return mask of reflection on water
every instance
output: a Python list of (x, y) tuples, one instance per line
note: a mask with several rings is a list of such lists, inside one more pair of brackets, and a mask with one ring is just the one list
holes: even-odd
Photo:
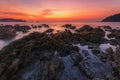
[(52, 28), (57, 29), (61, 30), (59, 29), (61, 29), (61, 25), (68, 24), (72, 24), (78, 27), (80, 27), (87, 24), (88, 25), (90, 25), (94, 27), (99, 26), (103, 26), (108, 25), (112, 27), (116, 27), (114, 28), (120, 27), (120, 22), (0, 22), (0, 24), (7, 25), (13, 25), (17, 24), (22, 25), (30, 25), (28, 26), (34, 25), (47, 24), (49, 24)]

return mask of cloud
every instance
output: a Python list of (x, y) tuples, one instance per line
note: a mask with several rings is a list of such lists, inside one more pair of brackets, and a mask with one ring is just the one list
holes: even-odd
[(54, 10), (50, 9), (46, 9), (41, 12), (41, 16), (45, 16), (53, 14), (52, 11)]
[(11, 11), (11, 12), (0, 11), (0, 18), (11, 18), (22, 19), (29, 20), (36, 19), (40, 16), (37, 15), (34, 15), (26, 13), (18, 12)]
[(9, 15), (14, 16), (12, 15), (17, 16), (28, 16), (39, 17), (36, 15), (28, 14), (28, 13), (16, 12), (6, 12), (0, 11), (0, 14), (3, 15)]
[(19, 15), (24, 16), (28, 16), (28, 14), (19, 12), (0, 12), (0, 14), (9, 15)]

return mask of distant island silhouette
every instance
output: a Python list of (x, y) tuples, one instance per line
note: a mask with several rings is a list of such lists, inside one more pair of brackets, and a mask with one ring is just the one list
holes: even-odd
[(117, 14), (107, 17), (101, 21), (104, 22), (120, 22), (120, 13), (118, 14)]
[(1, 20), (0, 18), (0, 22), (26, 22), (26, 20), (17, 19), (9, 18), (2, 18)]

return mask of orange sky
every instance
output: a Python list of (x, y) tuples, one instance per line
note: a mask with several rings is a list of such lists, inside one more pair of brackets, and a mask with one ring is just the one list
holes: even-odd
[(99, 21), (105, 17), (110, 15), (115, 14), (120, 12), (120, 4), (119, 6), (120, 0), (0, 0), (0, 18), (14, 18), (18, 19), (33, 20), (37, 20), (54, 21)]

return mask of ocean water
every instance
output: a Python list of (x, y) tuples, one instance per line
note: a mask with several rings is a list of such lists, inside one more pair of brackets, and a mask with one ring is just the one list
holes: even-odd
[[(66, 28), (61, 27), (62, 25), (67, 24), (71, 24), (75, 26), (77, 27), (75, 28), (79, 28), (83, 26), (84, 25), (90, 25), (94, 27), (103, 26), (111, 26), (113, 28), (118, 28), (119, 30), (120, 26), (120, 22), (0, 22), (0, 25), (17, 25), (15, 24), (23, 25), (27, 25), (31, 26), (32, 25), (37, 25), (35, 26), (43, 24), (48, 24), (50, 27), (51, 28), (57, 31), (57, 30), (61, 31), (65, 29)], [(0, 40), (0, 49), (1, 49), (5, 46), (9, 44), (11, 42), (18, 39), (22, 38), (22, 37), (27, 35), (35, 31), (40, 32), (45, 32), (43, 31), (47, 30), (47, 28), (42, 28), (38, 29), (31, 29), (28, 33), (24, 34), (21, 32), (17, 32), (17, 36), (12, 40), (5, 40), (7, 41)], [(107, 31), (106, 34), (108, 34)]]
[(60, 27), (62, 26), (60, 25), (68, 24), (72, 24), (76, 26), (78, 28), (82, 26), (88, 24), (86, 25), (90, 25), (94, 27), (99, 26), (103, 26), (108, 25), (114, 28), (118, 28), (116, 27), (120, 28), (120, 22), (0, 22), (0, 24), (7, 25), (13, 25), (17, 24), (22, 25), (30, 25), (28, 26), (34, 25), (47, 24), (48, 24), (52, 27), (56, 29), (62, 29)]

